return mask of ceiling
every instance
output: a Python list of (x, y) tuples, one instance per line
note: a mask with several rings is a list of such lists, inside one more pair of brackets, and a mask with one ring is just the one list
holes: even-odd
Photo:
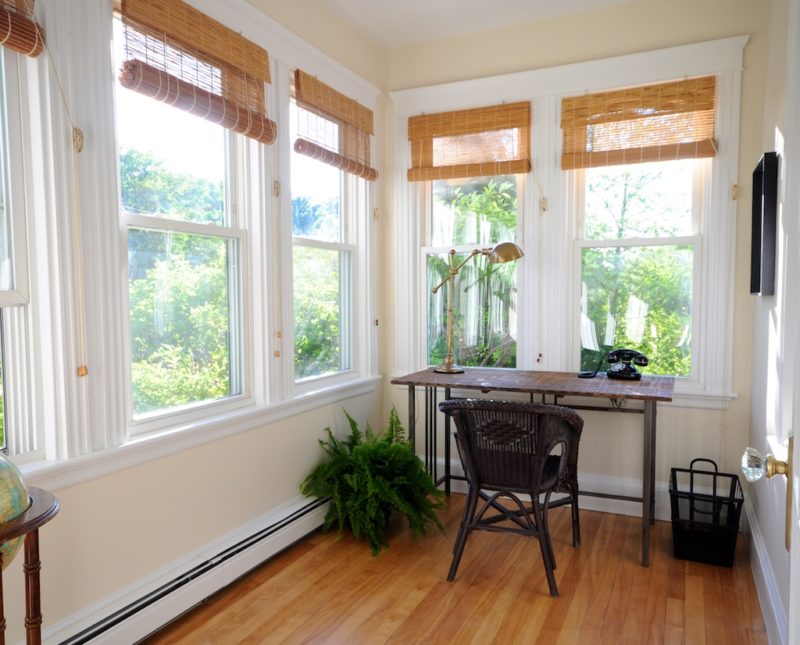
[(318, 0), (329, 10), (354, 26), (376, 44), (386, 48), (401, 47), (452, 36), (463, 35), (520, 24), (529, 23), (566, 14), (587, 11), (624, 3), (631, 0)]

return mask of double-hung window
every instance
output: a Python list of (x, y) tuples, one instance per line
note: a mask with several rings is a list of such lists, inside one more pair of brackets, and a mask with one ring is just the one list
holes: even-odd
[(428, 364), (441, 365), (447, 353), (448, 289), (453, 288), (452, 344), (454, 363), (470, 366), (513, 367), (517, 366), (517, 263), (491, 264), (485, 255), (478, 256), (465, 264), (456, 278), (434, 293), (433, 289), (449, 277), (451, 250), (457, 267), (474, 251), (492, 247), (501, 242), (518, 242), (521, 229), (522, 188), (524, 175), (530, 171), (530, 104), (524, 102), (489, 107), (410, 117), (408, 134), (411, 145), (411, 167), (407, 174), (410, 181), (419, 182), (423, 202), (420, 209), (425, 215), (425, 233), (421, 251), (424, 303), (427, 321), (423, 360)]
[(130, 359), (133, 417), (140, 417), (197, 403), (218, 400), (241, 393), (241, 262), (243, 233), (231, 204), (229, 138), (225, 129), (123, 89), (118, 93), (121, 199), (127, 232), (130, 322)]
[(246, 170), (234, 161), (248, 158), (235, 150), (245, 142), (236, 132), (266, 144), (275, 140), (275, 124), (265, 116), (265, 85), (270, 79), (267, 52), (188, 5), (177, 0), (171, 2), (175, 11), (165, 14), (152, 0), (128, 0), (123, 6), (124, 33), (116, 39), (124, 49), (118, 96), (118, 133), (122, 213), (127, 232), (128, 252), (131, 410), (134, 421), (236, 397), (245, 393), (244, 315), (247, 290), (242, 285), (246, 214), (237, 201)]
[(564, 143), (562, 167), (572, 173), (578, 222), (577, 252), (580, 269), (578, 273), (580, 368), (592, 371), (612, 348), (625, 347), (640, 351), (651, 359), (647, 372), (696, 378), (697, 331), (696, 318), (700, 289), (700, 257), (702, 252), (703, 206), (707, 201), (705, 187), (716, 145), (714, 139), (715, 77), (707, 77), (563, 99), (562, 108)]
[(370, 165), (373, 115), (370, 110), (301, 70), (295, 70), (292, 81), (292, 101), (290, 106), (292, 270), (294, 361), (294, 379), (300, 389), (317, 378), (349, 372), (356, 366), (355, 321), (356, 300), (355, 271), (359, 219), (363, 219), (367, 201), (367, 181), (377, 179), (377, 172)]

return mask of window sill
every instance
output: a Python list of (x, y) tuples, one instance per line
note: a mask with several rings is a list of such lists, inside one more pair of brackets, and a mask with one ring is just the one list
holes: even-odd
[(719, 410), (728, 409), (730, 403), (739, 396), (735, 393), (731, 392), (727, 393), (717, 392), (696, 392), (683, 390), (679, 385), (677, 385), (671, 402), (661, 404), (669, 407), (692, 408)]
[(334, 404), (353, 397), (373, 393), (382, 379), (378, 375), (350, 381), (322, 391), (300, 396), (292, 400), (267, 406), (251, 407), (189, 423), (143, 437), (136, 437), (121, 445), (98, 453), (57, 461), (42, 460), (19, 465), (26, 483), (55, 491), (113, 473), (119, 470), (157, 459), (212, 441), (254, 429), (273, 422), (327, 405)]

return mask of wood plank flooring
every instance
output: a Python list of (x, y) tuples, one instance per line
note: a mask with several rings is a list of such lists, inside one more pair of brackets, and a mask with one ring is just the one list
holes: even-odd
[(568, 508), (551, 511), (551, 532), (558, 567), (555, 574), (561, 597), (550, 598), (536, 539), (476, 531), (468, 541), (455, 582), (445, 582), (464, 497), (453, 494), (441, 516), (447, 531), (413, 541), (400, 522), (392, 529), (391, 548), (374, 559), (366, 546), (345, 535), (315, 533), (254, 571), (148, 639), (147, 644), (332, 643), (548, 643), (606, 643), (767, 644), (767, 638), (750, 570), (746, 535), (739, 534), (735, 566), (730, 569), (673, 559), (670, 523), (656, 522), (651, 548), (651, 567), (640, 566), (640, 519), (582, 510), (582, 547), (573, 549)]

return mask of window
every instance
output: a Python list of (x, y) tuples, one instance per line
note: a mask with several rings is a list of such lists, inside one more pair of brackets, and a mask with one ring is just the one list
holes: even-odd
[[(351, 343), (351, 270), (353, 245), (347, 243), (352, 230), (346, 207), (348, 189), (357, 181), (336, 167), (297, 152), (293, 149), (291, 155), (291, 172), (293, 260), (294, 374), (297, 380), (333, 374), (347, 370), (352, 366)], [(319, 138), (328, 139), (332, 148), (339, 139), (339, 125), (291, 102), (291, 141), (296, 141), (299, 131), (314, 130)]]
[(517, 363), (516, 284), (516, 264), (491, 264), (483, 254), (466, 263), (456, 278), (433, 292), (448, 277), (450, 270), (450, 250), (455, 251), (456, 266), (462, 264), (471, 251), (491, 247), (500, 242), (515, 242), (520, 222), (519, 178), (530, 171), (530, 103), (521, 102), (479, 108), (414, 116), (407, 121), (411, 161), (407, 176), (409, 181), (424, 182), (426, 231), (421, 250), (424, 264), (426, 326), (425, 359), (428, 364), (442, 364), (447, 354), (447, 326), (451, 287), (453, 305), (452, 350), (454, 363), (469, 366), (515, 367)]
[(117, 115), (122, 213), (127, 230), (130, 324), (130, 376), (133, 418), (139, 419), (192, 405), (224, 399), (242, 393), (242, 337), (241, 246), (244, 234), (231, 203), (231, 137), (224, 128), (121, 87), (117, 88)]
[[(519, 220), (518, 179), (514, 174), (456, 180), (440, 180), (431, 182), (429, 209), (428, 243), (422, 250), (426, 268), (427, 320), (427, 363), (435, 365), (442, 363), (446, 354), (447, 294), (444, 288), (434, 294), (430, 291), (449, 275), (448, 251), (452, 248), (457, 249), (456, 262), (460, 264), (471, 250), (495, 246), (499, 242), (516, 240)], [(516, 300), (517, 263), (491, 264), (485, 256), (478, 256), (463, 267), (456, 280), (457, 289), (454, 293), (454, 359), (457, 364), (471, 366), (516, 367)]]
[(630, 347), (650, 357), (648, 372), (686, 377), (694, 376), (692, 343), (695, 337), (692, 312), (699, 295), (695, 257), (700, 253), (701, 205), (705, 200), (702, 177), (717, 149), (715, 137), (715, 76), (697, 78), (570, 97), (562, 99), (563, 169), (574, 172), (579, 193), (576, 198), (579, 213), (581, 370), (592, 370), (612, 347)]
[(584, 205), (579, 216), (580, 296), (580, 369), (593, 370), (601, 358), (614, 347), (626, 347), (638, 350), (650, 358), (649, 372), (687, 377), (693, 375), (694, 311), (699, 285), (696, 268), (699, 249), (703, 178), (709, 166), (708, 160), (683, 160), (592, 168), (575, 172), (577, 189), (581, 192), (575, 202)]

